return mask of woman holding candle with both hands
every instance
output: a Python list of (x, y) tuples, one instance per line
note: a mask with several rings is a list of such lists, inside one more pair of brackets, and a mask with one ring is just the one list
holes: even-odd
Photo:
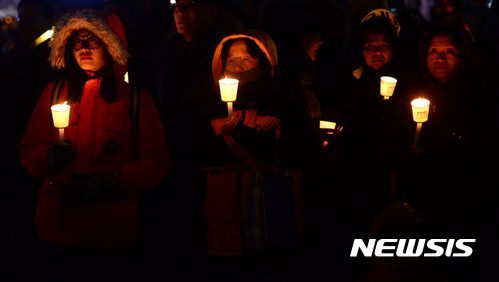
[[(291, 197), (286, 207), (292, 212), (286, 215), (294, 224), (290, 232), (281, 237), (290, 239), (289, 249), (298, 250), (304, 243), (300, 209), (301, 203), (301, 189), (299, 183), (299, 170), (304, 161), (306, 146), (312, 146), (313, 140), (307, 143), (307, 136), (312, 136), (312, 131), (308, 132), (306, 113), (300, 105), (291, 103), (280, 95), (279, 82), (276, 77), (277, 53), (274, 43), (270, 37), (261, 31), (247, 30), (225, 37), (216, 49), (212, 65), (213, 75), (216, 82), (225, 77), (239, 79), (239, 86), (232, 119), (228, 120), (226, 103), (219, 101), (219, 106), (209, 107), (213, 110), (205, 116), (198, 119), (198, 124), (194, 131), (194, 143), (199, 167), (208, 174), (208, 184), (205, 205), (205, 221), (207, 229), (208, 253), (214, 257), (216, 281), (231, 281), (238, 273), (248, 271), (240, 268), (239, 259), (266, 253), (270, 248), (271, 232), (266, 233), (263, 228), (270, 228), (270, 210), (265, 211), (265, 216), (257, 211), (264, 212), (256, 207), (259, 201), (254, 196), (261, 191), (256, 182), (262, 180), (266, 186), (265, 176), (285, 173), (291, 184), (285, 196)], [(271, 199), (259, 199), (261, 204)]]
[[(169, 169), (169, 152), (164, 141), (162, 126), (150, 96), (143, 92), (137, 106), (137, 118), (131, 118), (131, 86), (122, 80), (127, 70), (128, 53), (122, 25), (115, 15), (88, 10), (84, 10), (64, 15), (57, 24), (50, 58), (53, 68), (66, 68), (67, 77), (60, 94), (53, 90), (55, 82), (50, 83), (42, 93), (20, 146), (21, 162), (31, 173), (45, 177), (41, 188), (35, 221), (41, 237), (48, 240), (57, 281), (93, 281), (97, 280), (116, 281), (129, 281), (132, 259), (131, 249), (136, 244), (139, 192), (152, 188), (165, 177)], [(53, 91), (59, 105), (66, 101), (71, 106), (69, 124), (65, 131), (65, 142), (59, 142), (59, 130), (54, 127), (50, 111)]]

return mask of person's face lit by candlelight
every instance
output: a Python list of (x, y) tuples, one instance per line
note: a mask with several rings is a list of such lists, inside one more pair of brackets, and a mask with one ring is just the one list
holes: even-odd
[(322, 39), (320, 35), (316, 35), (312, 37), (304, 37), (303, 40), (303, 46), (307, 54), (313, 62), (316, 58), (316, 54), (318, 50), (320, 45), (322, 45)]
[(242, 40), (237, 40), (230, 46), (228, 54), (226, 61), (226, 69), (231, 72), (236, 73), (241, 73), (255, 68), (260, 65), (260, 61), (249, 53), (246, 43)]
[(460, 52), (455, 42), (451, 37), (443, 35), (435, 35), (431, 41), (427, 56), (427, 66), (429, 71), (436, 80), (441, 83), (445, 83), (454, 73), (461, 63)]
[(93, 33), (89, 31), (85, 30), (80, 30), (76, 35), (73, 40), (73, 52), (76, 60), (78, 64), (83, 70), (93, 72), (99, 71), (101, 69), (107, 64), (107, 57), (105, 49), (102, 45), (102, 41)]
[(392, 60), (393, 52), (386, 36), (382, 33), (373, 32), (367, 35), (365, 41), (363, 48), (363, 55), (367, 66), (374, 70), (378, 70), (386, 64)]

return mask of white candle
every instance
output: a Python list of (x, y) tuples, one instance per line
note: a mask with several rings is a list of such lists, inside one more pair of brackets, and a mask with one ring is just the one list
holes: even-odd
[(59, 138), (62, 143), (64, 140), (64, 128), (68, 126), (69, 122), (70, 106), (66, 104), (66, 102), (63, 104), (57, 104), (52, 106), (51, 109), (54, 124), (54, 128), (55, 127), (59, 129)]
[(236, 101), (237, 96), (238, 84), (238, 80), (236, 79), (225, 78), (220, 80), (219, 81), (222, 101), (227, 102), (232, 102)]
[(388, 100), (393, 94), (397, 81), (395, 78), (387, 76), (382, 76), (380, 80), (381, 80), (380, 85), (380, 93), (384, 98), (384, 100)]
[(236, 79), (232, 79), (226, 78), (219, 80), (219, 81), (221, 97), (222, 101), (227, 102), (229, 120), (232, 118), (233, 112), (232, 102), (236, 101), (237, 96), (238, 84), (238, 80)]
[(414, 144), (416, 147), (418, 146), (420, 134), (422, 126), (422, 123), (428, 121), (429, 107), (430, 102), (426, 99), (419, 98), (414, 100), (411, 103), (413, 116), (413, 120), (417, 123), (417, 126), (415, 135)]
[(233, 106), (232, 102), (227, 102), (228, 112), (228, 114), (229, 122), (232, 117), (233, 115)]
[(60, 142), (64, 142), (64, 128), (59, 128), (59, 138)]
[(418, 121), (415, 135), (414, 144), (417, 147), (418, 146), (420, 134), (422, 126), (422, 123), (419, 123)]
[[(334, 130), (336, 126), (336, 124), (337, 123), (328, 121), (320, 120), (320, 124), (319, 128), (324, 129), (332, 129)], [(333, 134), (331, 133), (330, 133), (328, 134)]]
[[(337, 123), (328, 121), (320, 120), (320, 123), (319, 128), (322, 129), (329, 129), (334, 130), (336, 126), (336, 124)], [(323, 141), (322, 147), (326, 147), (328, 145), (328, 141)], [(333, 134), (333, 132), (327, 132), (327, 134)]]
[(426, 99), (419, 98), (414, 100), (411, 103), (412, 108), (413, 118), (414, 121), (419, 123), (426, 122), (428, 119), (429, 111), (429, 107), (430, 101)]

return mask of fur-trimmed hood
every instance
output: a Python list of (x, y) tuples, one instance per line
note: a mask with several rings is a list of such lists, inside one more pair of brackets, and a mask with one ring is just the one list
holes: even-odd
[(94, 33), (103, 43), (112, 60), (116, 63), (125, 67), (130, 56), (127, 50), (127, 45), (123, 28), (122, 23), (116, 15), (108, 13), (95, 11), (86, 9), (73, 13), (69, 13), (62, 16), (56, 25), (53, 41), (51, 43), (51, 51), (49, 59), (53, 68), (58, 69), (65, 67), (64, 55), (66, 46), (70, 37), (76, 32), (83, 29)]

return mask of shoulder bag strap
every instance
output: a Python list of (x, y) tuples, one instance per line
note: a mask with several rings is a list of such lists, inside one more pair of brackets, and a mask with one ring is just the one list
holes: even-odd
[(62, 80), (58, 81), (54, 84), (54, 85), (52, 89), (51, 96), (52, 105), (58, 104), (57, 103), (59, 98), (62, 91), (62, 89), (64, 85), (65, 79)]
[(136, 86), (131, 86), (130, 89), (131, 93), (130, 106), (130, 112), (131, 126), (132, 124), (130, 139), (131, 137), (132, 150), (134, 150), (135, 146), (135, 137), (136, 133), (139, 123), (140, 111), (141, 95), (141, 91), (140, 87)]

